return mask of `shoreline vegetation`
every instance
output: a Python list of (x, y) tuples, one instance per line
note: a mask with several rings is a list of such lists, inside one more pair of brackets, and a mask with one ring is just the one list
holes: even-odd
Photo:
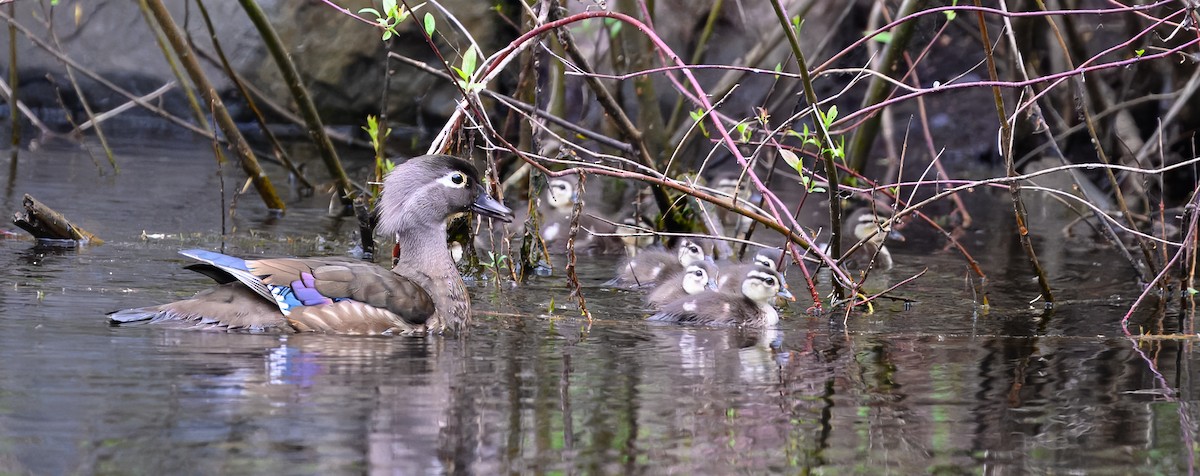
[[(851, 208), (887, 210), (885, 228), (917, 230), (961, 254), (979, 308), (989, 307), (989, 272), (959, 239), (974, 221), (961, 195), (985, 187), (1008, 192), (1016, 242), (1040, 291), (1028, 301), (1052, 308), (1057, 284), (1047, 278), (1034, 236), (1063, 235), (1063, 246), (1100, 246), (1117, 251), (1138, 294), (1121, 324), (1131, 338), (1174, 316), (1195, 336), (1197, 161), (1200, 13), (1174, 0), (1135, 5), (1086, 1), (1071, 10), (1034, 0), (1005, 9), (972, 3), (768, 1), (753, 5), (711, 0), (679, 13), (664, 2), (618, 1), (590, 5), (558, 2), (497, 2), (483, 11), (456, 3), (385, 0), (352, 8), (332, 0), (265, 11), (253, 0), (218, 6), (202, 1), (168, 7), (160, 0), (139, 0), (141, 34), (153, 37), (163, 69), (159, 84), (118, 84), (82, 61), (76, 42), (90, 24), (112, 14), (87, 2), (0, 2), (0, 17), (7, 30), (8, 73), (0, 89), (14, 165), (22, 149), (46, 141), (96, 136), (107, 167), (117, 174), (123, 165), (106, 140), (107, 121), (135, 109), (211, 141), (216, 163), (235, 159), (266, 209), (283, 214), (287, 208), (270, 179), (285, 173), (311, 192), (331, 195), (331, 214), (357, 217), (367, 238), (379, 182), (400, 156), (439, 152), (472, 158), (484, 167), (491, 192), (525, 208), (528, 224), (498, 231), (486, 223), (451, 228), (476, 273), (517, 281), (564, 253), (560, 268), (571, 278), (580, 242), (607, 235), (671, 244), (680, 236), (707, 236), (719, 257), (738, 258), (754, 245), (785, 248), (815, 313), (846, 319), (922, 277), (910, 275), (886, 290), (866, 290), (867, 273), (847, 271), (841, 261), (866, 243), (843, 232)], [(555, 251), (542, 233), (548, 211), (540, 197), (549, 179), (576, 183), (578, 196), (564, 209), (566, 246)], [(314, 157), (292, 157), (272, 130), (281, 122), (302, 131), (317, 152)], [(375, 157), (369, 175), (347, 173), (338, 149), (368, 150)], [(340, 87), (347, 97), (373, 96), (374, 105), (349, 114), (329, 109)], [(299, 54), (316, 43), (361, 47), (325, 60)], [(1163, 301), (1151, 322), (1129, 323), (1130, 316), (1151, 299)], [(313, 79), (325, 61), (347, 76), (342, 85)], [(1070, 216), (1060, 233), (1030, 215)], [(816, 289), (817, 272), (829, 273), (833, 293), (824, 296)], [(314, 38), (296, 34), (313, 21), (329, 26)], [(578, 279), (568, 279), (582, 314), (588, 314)], [(44, 81), (30, 82), (28, 73), (57, 65)], [(250, 24), (240, 37), (225, 25), (234, 20)], [(250, 124), (262, 141), (253, 145), (242, 136)], [(247, 75), (247, 61), (275, 72)], [(485, 249), (473, 246), (479, 234), (493, 235)]]

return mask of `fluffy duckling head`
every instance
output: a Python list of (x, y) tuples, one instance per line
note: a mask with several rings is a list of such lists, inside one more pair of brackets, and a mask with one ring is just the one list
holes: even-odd
[(783, 250), (776, 248), (761, 248), (753, 255), (752, 262), (756, 265), (761, 266), (773, 270), (778, 270), (781, 265), (780, 260), (783, 256)]
[(761, 306), (772, 306), (774, 298), (778, 296), (791, 301), (795, 300), (783, 279), (776, 271), (765, 269), (752, 269), (746, 273), (742, 282), (741, 289), (743, 295), (747, 298)]
[(904, 236), (892, 228), (892, 216), (889, 212), (875, 211), (868, 209), (856, 213), (852, 218), (853, 234), (856, 240), (866, 240), (877, 247), (881, 247), (886, 239), (901, 242), (905, 240)]
[(687, 294), (692, 295), (697, 294), (705, 290), (715, 290), (717, 287), (717, 269), (715, 265), (706, 261), (702, 261), (688, 266), (684, 273), (682, 285), (683, 289)]
[(547, 181), (547, 202), (553, 208), (561, 212), (570, 213), (573, 206), (578, 197), (574, 184), (571, 180), (563, 178), (553, 178)]
[(691, 239), (684, 239), (680, 241), (677, 251), (677, 255), (681, 264), (686, 267), (706, 260), (706, 256), (703, 247), (697, 242)]

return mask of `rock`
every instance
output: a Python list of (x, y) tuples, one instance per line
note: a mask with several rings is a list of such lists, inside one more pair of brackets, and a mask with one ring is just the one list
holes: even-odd
[[(380, 31), (319, 2), (259, 1), (286, 46), (326, 124), (363, 124), (367, 114), (378, 114), (384, 77), (385, 48)], [(53, 10), (54, 28), (66, 54), (75, 61), (136, 94), (145, 94), (175, 79), (136, 3), (128, 0), (99, 0), (95, 1), (65, 1)], [(264, 91), (271, 99), (292, 109), (290, 95), (258, 34), (237, 1), (205, 2), (221, 45), (233, 66), (247, 81)], [(78, 101), (67, 81), (61, 61), (22, 35), (18, 35), (18, 66), (22, 80), (21, 99), (47, 117), (59, 115), (59, 124), (66, 128), (53, 87), (45, 77), (52, 74), (68, 107), (79, 116)], [(395, 66), (389, 99), (393, 121), (416, 124), (418, 113), (437, 119), (448, 115), (454, 106), (455, 88), (446, 82), (404, 66)], [(468, 0), (441, 1), (474, 34), (486, 53), (495, 51), (509, 40), (502, 38), (507, 30), (491, 9), (491, 3)], [(436, 64), (436, 60), (419, 31), (419, 23), (409, 20), (390, 44), (395, 52)], [(195, 44), (203, 51), (213, 52), (212, 42), (194, 5), (186, 10), (183, 2), (166, 2), (176, 22), (185, 25)], [(416, 21), (426, 12), (433, 12), (438, 24), (438, 48), (452, 61), (466, 44), (442, 14), (428, 5), (417, 12)], [(100, 112), (127, 102), (126, 98), (78, 74), (93, 110)], [(39, 37), (52, 45), (41, 19), (43, 12), (38, 2), (15, 2), (15, 19)], [(208, 79), (228, 98), (234, 87), (220, 68), (204, 59)], [(165, 106), (180, 117), (192, 118), (179, 89), (165, 96)], [(371, 5), (368, 1), (352, 1), (342, 5), (352, 11)], [(8, 51), (8, 35), (0, 35), (0, 51)], [(232, 112), (242, 110), (237, 99), (227, 101)], [(7, 76), (8, 62), (0, 65)]]

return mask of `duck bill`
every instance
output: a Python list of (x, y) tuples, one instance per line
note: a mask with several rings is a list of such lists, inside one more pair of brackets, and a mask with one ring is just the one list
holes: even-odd
[(896, 230), (890, 230), (887, 234), (887, 239), (897, 242), (903, 242), (906, 240), (905, 236)]
[(796, 301), (795, 296), (791, 293), (789, 289), (785, 288), (781, 288), (777, 295), (782, 298), (792, 302)]
[(511, 222), (513, 218), (513, 214), (512, 210), (490, 196), (484, 190), (480, 189), (474, 202), (471, 207), (472, 211), (480, 215), (500, 220), (504, 222)]
[(706, 285), (707, 290), (711, 290), (715, 291), (718, 290), (718, 283), (716, 279), (709, 279)]

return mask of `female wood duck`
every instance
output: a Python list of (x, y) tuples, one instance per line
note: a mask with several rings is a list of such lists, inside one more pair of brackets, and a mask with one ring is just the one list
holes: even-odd
[(471, 317), (469, 295), (446, 246), (446, 221), (449, 216), (469, 211), (508, 222), (513, 211), (487, 195), (474, 166), (465, 160), (445, 155), (427, 155), (413, 158), (395, 167), (385, 180), (379, 204), (379, 231), (397, 237), (398, 261), (391, 271), (371, 263), (333, 258), (291, 258), (247, 260), (200, 249), (181, 252), (202, 262), (188, 267), (216, 279), (220, 285), (200, 292), (192, 298), (162, 305), (119, 311), (109, 315), (113, 325), (135, 322), (172, 323), (188, 328), (263, 331), (312, 331), (346, 334), (415, 334), (465, 328)]
[(706, 253), (699, 242), (685, 237), (680, 242), (677, 248), (674, 252), (661, 249), (655, 250), (643, 250), (633, 257), (628, 259), (620, 268), (619, 275), (605, 284), (611, 286), (637, 288), (652, 286), (667, 276), (680, 272), (687, 266), (706, 260)]
[(687, 267), (684, 271), (665, 278), (646, 298), (647, 305), (656, 309), (689, 295), (694, 295), (704, 291), (717, 289), (718, 268), (714, 263), (707, 261), (700, 261)]
[[(892, 213), (885, 209), (881, 210), (868, 207), (864, 207), (853, 212), (846, 221), (844, 226), (848, 235), (853, 236), (856, 241), (864, 243), (859, 248), (841, 259), (840, 263), (849, 269), (864, 269), (870, 267), (882, 270), (887, 270), (893, 268), (894, 262), (890, 252), (885, 245), (885, 240), (889, 239), (900, 242), (905, 240), (904, 236), (897, 231), (892, 229)], [(849, 246), (842, 250), (850, 250)]]
[(740, 284), (738, 292), (732, 293), (713, 291), (706, 291), (674, 301), (648, 319), (652, 321), (672, 322), (718, 326), (757, 327), (767, 327), (777, 325), (779, 318), (778, 313), (772, 304), (776, 296), (795, 301), (778, 271), (754, 266), (739, 277)]

